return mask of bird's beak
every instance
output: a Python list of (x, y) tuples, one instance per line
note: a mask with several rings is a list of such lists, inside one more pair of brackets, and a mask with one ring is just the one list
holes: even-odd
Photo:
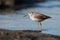
[(24, 15), (24, 17), (28, 16), (28, 13)]
[(24, 15), (25, 18), (27, 15)]

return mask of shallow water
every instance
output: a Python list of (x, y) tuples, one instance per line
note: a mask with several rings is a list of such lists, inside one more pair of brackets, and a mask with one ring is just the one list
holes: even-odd
[[(60, 3), (56, 1), (50, 1), (50, 2), (41, 3), (39, 4), (39, 3), (35, 4), (35, 6), (37, 5), (42, 6), (43, 5), (43, 7), (31, 7), (31, 8), (24, 9), (14, 12), (14, 14), (11, 14), (11, 15), (0, 15), (0, 29), (9, 29), (9, 30), (35, 30), (37, 25), (36, 25), (36, 22), (33, 21), (32, 20), (30, 20), (29, 16), (23, 17), (25, 13), (26, 14), (27, 12), (29, 12), (29, 11), (39, 12), (52, 17), (51, 19), (48, 19), (44, 21), (42, 23), (43, 24), (43, 28), (42, 29), (43, 31), (42, 31), (43, 33), (47, 33), (48, 34), (60, 35), (60, 19), (59, 18), (60, 18), (60, 7), (56, 6), (53, 7), (53, 5), (60, 5)], [(49, 8), (49, 6), (52, 6), (52, 7)], [(49, 4), (48, 6), (45, 5)], [(40, 28), (37, 29), (39, 30)], [(56, 4), (56, 3), (58, 3)], [(40, 5), (40, 4), (42, 4)], [(50, 4), (51, 3), (51, 4)], [(55, 4), (54, 4), (55, 3)], [(53, 4), (53, 5), (52, 4)]]

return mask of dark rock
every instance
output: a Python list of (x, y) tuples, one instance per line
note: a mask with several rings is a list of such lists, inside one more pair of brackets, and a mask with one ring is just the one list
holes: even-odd
[(0, 40), (60, 40), (60, 36), (48, 34), (43, 34), (41, 31), (41, 33), (35, 30), (0, 30)]

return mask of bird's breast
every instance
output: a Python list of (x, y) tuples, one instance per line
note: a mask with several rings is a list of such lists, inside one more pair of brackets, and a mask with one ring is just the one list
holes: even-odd
[(30, 19), (36, 21), (39, 19), (33, 17), (32, 15), (30, 18)]

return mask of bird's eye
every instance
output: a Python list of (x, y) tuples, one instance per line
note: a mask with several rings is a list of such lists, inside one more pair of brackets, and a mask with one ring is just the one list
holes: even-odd
[(33, 14), (33, 12), (30, 13)]
[(33, 13), (32, 11), (31, 13)]

